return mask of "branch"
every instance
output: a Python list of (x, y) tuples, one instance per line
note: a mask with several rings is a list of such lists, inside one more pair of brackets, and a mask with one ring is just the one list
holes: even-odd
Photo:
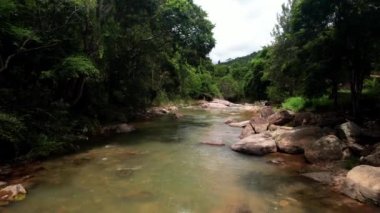
[(58, 44), (58, 42), (53, 42), (46, 45), (29, 49), (25, 49), (25, 47), (29, 41), (31, 41), (30, 37), (29, 39), (26, 39), (18, 49), (16, 52), (8, 56), (4, 63), (0, 68), (0, 73), (8, 69), (10, 61), (16, 56), (16, 55), (25, 53), (35, 51), (42, 49), (47, 48), (54, 46)]

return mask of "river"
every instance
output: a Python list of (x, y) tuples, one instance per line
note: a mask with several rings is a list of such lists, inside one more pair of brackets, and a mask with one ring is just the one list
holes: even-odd
[[(209, 111), (192, 109), (182, 111), (185, 117), (176, 120), (169, 116), (151, 121), (136, 123), (137, 131), (130, 134), (108, 138), (104, 145), (94, 147), (84, 152), (45, 162), (42, 164), (46, 169), (37, 174), (38, 185), (32, 188), (24, 201), (15, 203), (5, 209), (4, 212), (28, 213), (39, 212), (79, 213), (88, 212), (94, 213), (143, 212), (183, 213), (198, 212), (212, 213), (235, 212), (325, 212), (376, 212), (374, 208), (361, 204), (331, 191), (324, 186), (299, 176), (298, 169), (302, 157), (281, 155), (287, 162), (287, 166), (278, 166), (267, 163), (269, 159), (278, 158), (278, 154), (261, 157), (243, 155), (230, 150), (229, 145), (237, 141), (241, 129), (228, 127), (222, 122), (228, 117), (243, 119), (248, 115), (233, 111)], [(227, 145), (220, 147), (199, 144), (203, 141), (223, 141)]]

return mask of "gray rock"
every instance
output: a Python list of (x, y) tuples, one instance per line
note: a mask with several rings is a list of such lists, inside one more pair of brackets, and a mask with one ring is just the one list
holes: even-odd
[(276, 152), (277, 150), (276, 144), (274, 140), (272, 138), (270, 134), (264, 133), (259, 134), (251, 135), (241, 140), (237, 143), (233, 144), (231, 147), (232, 150), (248, 154), (257, 155), (261, 156), (266, 154)]
[(324, 135), (323, 134), (321, 128), (317, 127), (303, 127), (305, 128), (296, 129), (291, 131), (287, 131), (281, 135), (277, 136), (276, 141), (277, 146), (280, 151), (291, 154), (299, 154), (304, 152), (304, 147), (308, 144), (310, 144), (314, 142)]
[(342, 139), (346, 139), (348, 142), (352, 143), (356, 143), (361, 135), (362, 131), (360, 127), (356, 124), (353, 122), (349, 121), (338, 126), (336, 128), (338, 131), (339, 135)]
[(361, 165), (356, 167), (349, 171), (345, 180), (342, 190), (343, 193), (352, 198), (363, 202), (367, 202), (375, 204), (380, 206), (380, 167), (376, 167)]
[(343, 157), (343, 151), (346, 147), (344, 143), (337, 137), (334, 135), (329, 135), (323, 137), (316, 141), (312, 143), (307, 144), (304, 148), (305, 152), (305, 156), (308, 161), (312, 163), (315, 163), (329, 161), (341, 160)]

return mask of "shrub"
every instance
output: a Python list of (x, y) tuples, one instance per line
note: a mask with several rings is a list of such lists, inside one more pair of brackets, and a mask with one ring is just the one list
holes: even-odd
[(318, 98), (314, 98), (309, 101), (308, 105), (314, 109), (326, 109), (332, 106), (333, 104), (333, 100), (329, 99), (329, 97), (325, 95), (323, 96)]
[(302, 97), (292, 97), (287, 99), (282, 103), (282, 107), (285, 109), (291, 110), (295, 112), (301, 111), (301, 110), (305, 108), (306, 104), (306, 100)]

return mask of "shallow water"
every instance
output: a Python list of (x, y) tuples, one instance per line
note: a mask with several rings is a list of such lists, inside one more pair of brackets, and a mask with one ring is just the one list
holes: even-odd
[[(229, 145), (237, 141), (241, 129), (229, 127), (222, 122), (228, 117), (234, 117), (242, 119), (242, 115), (233, 111), (223, 112), (208, 112), (200, 110), (183, 110), (184, 117), (178, 120), (166, 116), (154, 121), (135, 124), (139, 130), (129, 135), (122, 135), (108, 139), (107, 146), (97, 147), (82, 153), (43, 163), (46, 170), (38, 174), (38, 184), (29, 193), (26, 200), (14, 204), (3, 211), (8, 212), (109, 212), (184, 212), (288, 212), (375, 212), (376, 209), (358, 203), (330, 191), (325, 187), (301, 177), (296, 172), (294, 168), (281, 168), (265, 162), (273, 156), (263, 158), (243, 155), (230, 150)], [(218, 147), (198, 144), (203, 141), (224, 141), (228, 146)], [(287, 157), (289, 162), (296, 157)]]

